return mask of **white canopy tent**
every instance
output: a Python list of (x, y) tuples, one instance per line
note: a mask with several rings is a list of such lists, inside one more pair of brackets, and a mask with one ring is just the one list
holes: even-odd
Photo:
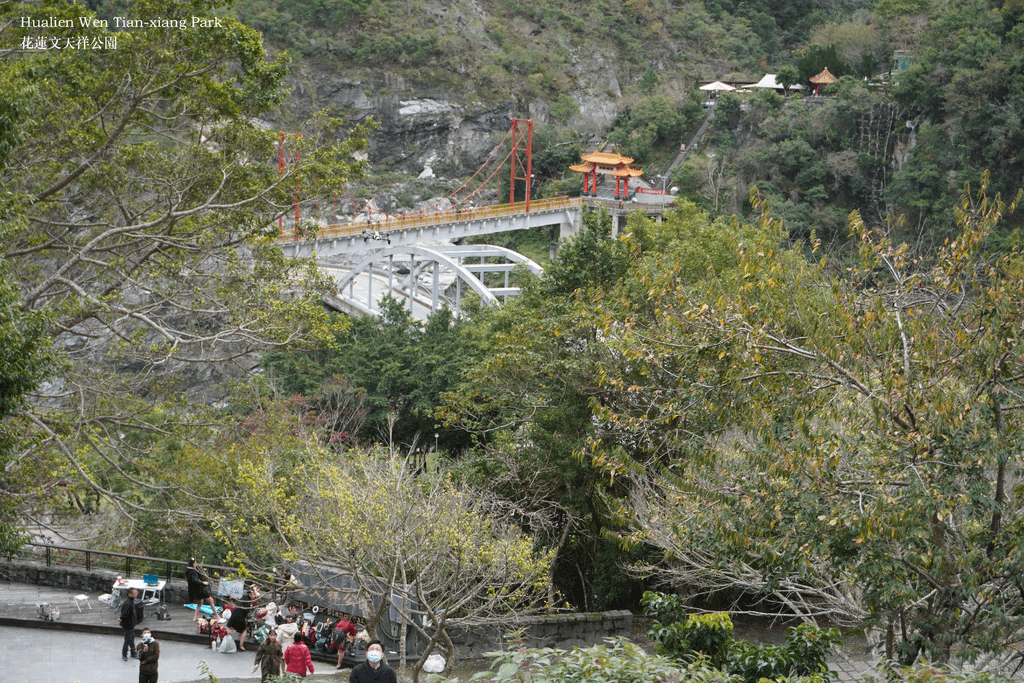
[(784, 87), (776, 82), (776, 74), (765, 74), (758, 83), (746, 87), (749, 88), (763, 88), (779, 90), (784, 90)]
[(699, 89), (703, 91), (717, 92), (728, 91), (734, 91), (736, 88), (720, 81), (716, 81), (699, 87)]

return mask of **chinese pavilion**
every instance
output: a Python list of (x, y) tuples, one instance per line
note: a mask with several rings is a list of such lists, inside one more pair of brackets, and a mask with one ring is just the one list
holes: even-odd
[(829, 71), (827, 65), (823, 71), (808, 80), (814, 85), (814, 96), (819, 95), (819, 86), (830, 84), (836, 82), (838, 79)]
[(591, 154), (581, 156), (583, 163), (570, 166), (571, 170), (581, 173), (583, 177), (583, 195), (596, 196), (597, 178), (598, 172), (604, 176), (610, 175), (614, 177), (616, 182), (614, 198), (619, 199), (627, 199), (629, 195), (629, 179), (641, 176), (644, 172), (640, 169), (631, 168), (632, 158), (622, 156), (616, 153), (595, 152)]

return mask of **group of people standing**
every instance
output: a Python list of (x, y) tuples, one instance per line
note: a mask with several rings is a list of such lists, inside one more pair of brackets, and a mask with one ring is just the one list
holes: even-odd
[[(302, 636), (282, 651), (282, 645), (278, 640), (276, 631), (272, 630), (257, 650), (253, 669), (259, 668), (261, 672), (261, 679), (264, 683), (272, 676), (277, 676), (283, 673), (294, 674), (304, 679), (307, 673), (314, 673), (310, 652)], [(353, 668), (349, 678), (349, 683), (397, 683), (397, 673), (388, 665), (383, 656), (383, 648), (379, 639), (372, 639), (367, 646), (366, 661)]]
[[(284, 621), (267, 632), (266, 637), (257, 650), (254, 665), (254, 670), (259, 667), (262, 673), (262, 680), (266, 681), (270, 675), (278, 675), (283, 672), (297, 675), (303, 679), (307, 673), (315, 673), (309, 646), (314, 646), (312, 633), (303, 633), (296, 620), (297, 612), (292, 605), (288, 614), (283, 616)], [(337, 651), (337, 669), (341, 668), (342, 660), (347, 649), (356, 639), (357, 633), (355, 625), (351, 622), (344, 620), (339, 620), (332, 630), (330, 636), (332, 645)], [(380, 646), (378, 641), (370, 641), (370, 646), (375, 642)]]
[[(300, 628), (298, 608), (291, 604), (285, 612), (276, 613), (276, 607), (270, 602), (271, 611), (257, 610), (261, 593), (253, 584), (246, 598), (225, 604), (221, 619), (226, 627), (240, 633), (239, 650), (245, 651), (244, 645), (250, 622), (249, 617), (253, 613), (271, 628), (259, 630), (266, 633), (255, 654), (254, 670), (259, 669), (264, 683), (271, 676), (290, 674), (303, 678), (315, 672), (310, 649), (314, 644), (315, 635)], [(374, 638), (367, 644), (367, 661), (355, 667), (350, 678), (350, 683), (397, 683), (395, 672), (384, 660), (382, 643)], [(208, 603), (215, 618), (217, 614), (209, 579), (193, 557), (187, 564), (186, 573), (190, 603), (196, 604), (193, 620), (200, 621), (200, 608)], [(337, 669), (341, 669), (344, 654), (357, 637), (357, 628), (352, 622), (342, 619), (334, 625), (330, 635), (330, 645), (337, 653)], [(216, 639), (211, 628), (211, 647), (215, 647)]]
[[(221, 617), (226, 628), (221, 629), (219, 624), (210, 628), (211, 640), (211, 647), (216, 647), (217, 640), (225, 635), (228, 628), (240, 633), (238, 649), (245, 651), (244, 643), (248, 630), (250, 610), (259, 603), (260, 595), (258, 587), (253, 583), (247, 596), (234, 603), (229, 602), (225, 604)], [(196, 605), (192, 621), (199, 622), (201, 609), (208, 603), (212, 617), (216, 620), (217, 612), (209, 579), (194, 558), (190, 558), (186, 567), (186, 578), (189, 602)]]
[[(298, 610), (291, 605), (286, 614), (264, 616), (267, 621), (276, 616), (280, 621), (275, 628), (270, 628), (255, 653), (254, 671), (259, 668), (263, 683), (273, 676), (292, 673), (300, 678), (315, 672), (309, 647), (312, 643), (310, 634), (303, 633), (297, 622)], [(133, 587), (120, 607), (119, 621), (124, 633), (121, 659), (137, 658), (140, 662), (139, 683), (157, 683), (160, 648), (149, 628), (143, 629), (141, 642), (136, 646), (134, 634), (138, 614), (136, 607), (137, 592)], [(349, 683), (397, 683), (397, 675), (384, 659), (381, 640), (373, 639), (368, 641), (366, 661), (354, 667), (350, 675)], [(193, 619), (198, 622), (200, 605), (208, 601), (215, 616), (216, 610), (209, 582), (194, 559), (190, 559), (186, 574), (190, 600), (197, 604)], [(356, 625), (346, 620), (339, 620), (331, 631), (330, 639), (337, 652), (337, 669), (342, 668), (342, 660), (347, 649), (357, 638)], [(257, 603), (259, 592), (254, 585), (246, 603), (233, 609), (227, 619), (227, 624), (241, 633), (242, 651), (248, 624), (248, 613)]]

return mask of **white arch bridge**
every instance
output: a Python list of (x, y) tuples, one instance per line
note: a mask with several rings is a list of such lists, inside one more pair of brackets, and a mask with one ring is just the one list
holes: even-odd
[(642, 210), (649, 215), (662, 215), (664, 198), (638, 194), (629, 202), (559, 197), (512, 204), (449, 210), (435, 213), (388, 216), (386, 220), (323, 226), (313, 238), (282, 237), (278, 243), (286, 256), (315, 258), (322, 270), (335, 276), (334, 293), (323, 296), (326, 305), (352, 315), (379, 315), (379, 300), (387, 293), (404, 302), (415, 318), (425, 319), (446, 301), (456, 317), (461, 314), (463, 297), (473, 292), (486, 305), (503, 302), (520, 291), (509, 283), (509, 273), (520, 263), (535, 274), (542, 271), (536, 263), (510, 250), (492, 246), (452, 245), (473, 236), (547, 226), (558, 226), (559, 238), (566, 238), (581, 229), (584, 209), (604, 207), (613, 217), (613, 235), (619, 231), (631, 211)]
[(457, 318), (461, 314), (466, 295), (475, 296), (485, 305), (502, 303), (521, 292), (510, 280), (510, 273), (520, 265), (538, 275), (542, 269), (534, 261), (511, 250), (491, 245), (431, 245), (418, 244), (388, 247), (368, 253), (351, 267), (321, 262), (321, 268), (328, 272), (338, 271), (338, 279), (331, 293), (324, 296), (324, 303), (345, 313), (360, 315), (379, 315), (380, 301), (388, 294), (404, 304), (414, 317), (423, 320), (446, 304)]

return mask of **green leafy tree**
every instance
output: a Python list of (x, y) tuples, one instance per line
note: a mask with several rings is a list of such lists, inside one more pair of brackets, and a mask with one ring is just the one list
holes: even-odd
[(613, 543), (600, 537), (600, 531), (609, 521), (600, 473), (576, 456), (593, 430), (594, 379), (592, 375), (595, 329), (577, 315), (577, 303), (610, 288), (627, 269), (630, 253), (624, 241), (610, 238), (610, 217), (603, 211), (584, 215), (584, 230), (561, 245), (556, 260), (539, 279), (527, 278), (520, 296), (505, 305), (482, 310), (473, 320), (474, 336), (486, 342), (475, 362), (466, 367), (460, 384), (447, 394), (439, 415), (447, 425), (474, 435), (479, 445), (458, 464), (474, 482), (513, 502), (522, 515), (524, 527), (535, 531), (542, 544), (556, 553), (550, 576), (550, 604), (563, 600), (586, 610), (633, 603), (639, 597), (635, 583), (620, 579), (613, 558), (622, 556)]
[[(54, 372), (54, 359), (46, 336), (47, 322), (43, 314), (21, 310), (19, 285), (11, 277), (9, 262), (0, 255), (0, 468), (6, 473), (0, 482), (0, 552), (11, 552), (25, 540), (17, 518), (19, 488), (8, 474), (13, 466), (18, 436), (25, 425), (18, 423), (18, 414), (27, 407), (26, 395)], [(0, 173), (4, 170), (17, 146), (23, 142), (20, 129), (26, 112), (23, 101), (24, 94), (5, 87), (0, 97)], [(0, 242), (5, 242), (25, 227), (16, 196), (4, 192), (0, 197)], [(7, 85), (4, 75), (0, 75), (0, 83)]]
[(788, 90), (791, 86), (799, 84), (805, 84), (801, 81), (799, 73), (795, 67), (790, 65), (786, 65), (778, 69), (776, 76), (776, 82), (778, 83)]
[[(17, 465), (16, 456), (20, 435), (25, 427), (19, 416), (27, 407), (26, 396), (54, 372), (54, 359), (46, 332), (47, 322), (42, 314), (22, 311), (19, 305), (19, 292), (15, 283), (8, 279), (8, 268), (5, 260), (0, 259), (0, 467), (6, 473), (0, 482), (0, 552), (11, 552), (25, 540), (18, 518), (19, 496), (26, 492), (10, 474)], [(6, 232), (0, 222), (0, 241)]]
[(853, 67), (855, 77), (872, 79), (887, 66), (886, 61), (889, 56), (887, 52), (887, 43), (883, 32), (877, 24), (860, 21), (849, 21), (840, 23), (829, 22), (816, 28), (812, 35), (811, 43), (822, 45), (835, 45), (847, 63)]
[[(706, 389), (703, 401), (682, 405), (659, 400), (659, 422), (692, 421), (695, 409), (711, 410), (728, 433), (705, 428), (660, 441), (646, 467), (632, 465), (612, 442), (594, 443), (594, 457), (618, 477), (632, 477), (638, 485), (631, 500), (637, 537), (667, 551), (664, 578), (695, 592), (741, 588), (808, 618), (829, 615), (835, 622), (868, 627), (886, 655), (908, 664), (921, 656), (940, 661), (970, 660), (982, 653), (999, 653), (1022, 637), (1019, 532), (1024, 516), (1008, 476), (1018, 465), (1022, 431), (1017, 403), (1011, 398), (1018, 390), (1017, 309), (1021, 304), (1020, 256), (989, 253), (985, 245), (1010, 205), (986, 196), (983, 187), (977, 195), (966, 194), (955, 209), (960, 233), (932, 258), (912, 258), (907, 246), (876, 236), (854, 217), (852, 227), (861, 244), (860, 263), (844, 277), (837, 277), (824, 261), (809, 264), (799, 252), (780, 247), (781, 224), (765, 219), (762, 239), (731, 237), (737, 265), (686, 289), (669, 267), (659, 286), (645, 286), (657, 315), (642, 323), (637, 309), (608, 321), (607, 337), (626, 322), (639, 333), (615, 341), (634, 358), (663, 358), (666, 354), (703, 359), (673, 383), (651, 382), (637, 393), (663, 397), (692, 384)], [(597, 412), (598, 419), (621, 424), (634, 442), (649, 432), (646, 424), (621, 412)], [(661, 328), (677, 329), (670, 347)]]
[(653, 69), (648, 68), (644, 73), (638, 83), (638, 88), (642, 93), (649, 94), (656, 90), (660, 84), (660, 79), (657, 74)]
[(609, 135), (609, 139), (617, 144), (624, 154), (633, 158), (641, 163), (649, 157), (657, 147), (678, 141), (687, 122), (674, 103), (665, 97), (651, 95), (641, 99), (629, 110), (621, 113), (617, 118)]
[[(328, 384), (339, 382), (361, 393), (358, 403), (365, 412), (357, 437), (367, 441), (381, 441), (411, 449), (424, 442), (425, 435), (434, 431), (436, 423), (432, 411), (441, 403), (441, 394), (456, 385), (460, 367), (471, 362), (477, 353), (475, 340), (463, 338), (461, 326), (454, 321), (448, 307), (443, 307), (424, 324), (417, 320), (395, 299), (388, 297), (381, 303), (381, 316), (360, 316), (328, 343), (315, 348), (295, 348), (267, 354), (262, 363), (272, 371), (275, 382), (283, 392), (313, 398), (324, 394)], [(455, 447), (462, 444), (452, 440), (448, 445)]]
[(881, 18), (883, 27), (890, 36), (897, 48), (914, 53), (920, 48), (923, 32), (928, 24), (928, 16), (934, 5), (930, 0), (880, 0), (875, 6), (875, 12)]
[(740, 98), (735, 94), (728, 91), (720, 95), (716, 104), (712, 121), (715, 130), (712, 140), (714, 144), (725, 147), (732, 146), (736, 142), (735, 131), (740, 123), (742, 115)]
[(534, 130), (532, 162), (533, 171), (539, 178), (557, 180), (569, 174), (575, 177), (577, 174), (569, 170), (570, 165), (578, 163), (580, 159), (581, 147), (580, 142), (573, 136), (552, 126), (536, 126)]
[(582, 231), (560, 247), (558, 257), (546, 271), (541, 283), (542, 294), (553, 297), (569, 297), (577, 292), (593, 286), (608, 286), (614, 284), (626, 271), (629, 255), (624, 244), (611, 238), (611, 217), (604, 211), (585, 213)]
[[(915, 53), (913, 66), (899, 73), (893, 96), (906, 111), (911, 125), (920, 124), (920, 149), (913, 149), (908, 163), (900, 170), (899, 185), (890, 192), (894, 213), (925, 214), (925, 221), (933, 227), (936, 243), (947, 237), (953, 218), (944, 208), (954, 205), (960, 188), (967, 182), (977, 186), (984, 170), (989, 171), (990, 190), (1009, 196), (1024, 184), (1021, 156), (1024, 134), (1018, 123), (1024, 115), (1024, 98), (1020, 94), (1024, 78), (1016, 67), (1024, 40), (1020, 13), (989, 11), (988, 4), (973, 2), (950, 5), (937, 10), (924, 31), (920, 48)], [(1001, 230), (1008, 232), (1020, 226), (1020, 216), (1009, 216)]]
[(812, 44), (797, 52), (796, 69), (801, 83), (807, 83), (810, 78), (820, 73), (827, 67), (832, 74), (838, 78), (851, 73), (851, 69), (847, 61), (841, 54), (835, 44), (823, 45)]
[[(235, 553), (248, 567), (267, 567), (265, 558), (275, 552), (319, 568), (342, 572), (358, 586), (358, 604), (365, 605), (371, 634), (384, 609), (394, 609), (405, 624), (398, 640), (403, 648), (408, 631), (418, 631), (425, 645), (411, 671), (414, 682), (429, 654), (439, 649), (453, 665), (458, 653), (447, 632), (450, 627), (488, 618), (512, 620), (542, 609), (550, 552), (536, 551), (536, 541), (507, 521), (507, 508), (484, 492), (441, 474), (413, 475), (402, 460), (382, 453), (351, 451), (343, 463), (308, 441), (301, 461), (285, 476), (300, 488), (292, 492), (277, 482), (275, 463), (265, 457), (248, 458), (239, 476), (233, 502), (216, 516)], [(274, 534), (259, 534), (261, 528), (274, 529)], [(401, 651), (402, 670), (408, 657)], [(310, 591), (321, 587), (307, 584)]]
[[(322, 116), (310, 121), (301, 138), (288, 137), (290, 163), (282, 173), (273, 163), (278, 136), (255, 125), (253, 119), (283, 101), (287, 54), (268, 62), (259, 33), (219, 14), (221, 4), (199, 0), (175, 3), (139, 0), (126, 5), (124, 15), (142, 21), (217, 17), (220, 26), (196, 30), (150, 28), (115, 31), (99, 26), (83, 28), (78, 19), (92, 14), (77, 3), (2, 4), (0, 29), (1, 133), (4, 236), (2, 256), (13, 310), (26, 321), (26, 340), (45, 337), (58, 373), (48, 385), (37, 384), (13, 417), (22, 428), (7, 471), (7, 483), (25, 504), (49, 505), (57, 483), (99, 492), (129, 516), (141, 514), (160, 502), (160, 491), (176, 486), (171, 473), (150, 468), (147, 454), (205, 432), (205, 399), (184, 391), (199, 378), (216, 398), (218, 379), (244, 375), (259, 351), (326, 335), (327, 323), (314, 299), (282, 297), (283, 289), (321, 286), (312, 264), (286, 260), (275, 245), (275, 219), (295, 204), (362, 171), (353, 154), (364, 146), (364, 130), (339, 143), (337, 124)], [(34, 34), (18, 17), (70, 19), (75, 27), (55, 31), (54, 39), (85, 48), (53, 50), (24, 49)], [(24, 363), (36, 363), (29, 347)]]

